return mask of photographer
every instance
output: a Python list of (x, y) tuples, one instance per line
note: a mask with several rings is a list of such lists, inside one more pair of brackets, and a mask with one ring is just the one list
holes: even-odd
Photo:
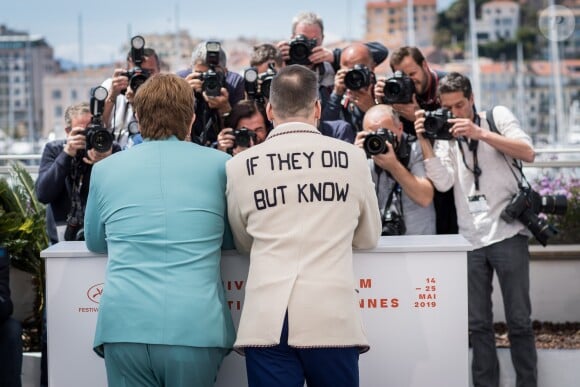
[(340, 119), (349, 122), (358, 133), (363, 129), (363, 119), (366, 111), (370, 108), (375, 105), (373, 90), (375, 82), (374, 69), (376, 66), (371, 54), (370, 50), (365, 44), (359, 43), (353, 43), (342, 50), (340, 58), (340, 68), (337, 72), (334, 79), (334, 87), (329, 100), (323, 108), (322, 120), (336, 120)]
[[(435, 214), (432, 202), (434, 191), (432, 184), (425, 176), (422, 152), (417, 142), (409, 142), (409, 135), (403, 132), (402, 125), (397, 115), (389, 105), (376, 105), (368, 110), (363, 121), (364, 130), (357, 134), (355, 145), (364, 149), (371, 158), (370, 163), (371, 174), (375, 184), (379, 207), (383, 222), (383, 235), (426, 235), (435, 234)], [(371, 134), (380, 133), (378, 139), (380, 143), (372, 142)]]
[(194, 91), (196, 99), (196, 106), (195, 110), (196, 116), (191, 135), (192, 141), (205, 145), (210, 145), (217, 140), (217, 135), (224, 126), (224, 121), (230, 113), (232, 106), (239, 101), (244, 99), (244, 84), (241, 75), (227, 70), (226, 63), (227, 59), (226, 54), (219, 42), (204, 41), (198, 44), (192, 54), (192, 67), (178, 72), (177, 74), (188, 82)]
[(39, 201), (47, 205), (46, 213), (47, 219), (47, 230), (51, 243), (56, 243), (63, 238), (57, 232), (57, 226), (63, 232), (67, 221), (67, 217), (71, 214), (72, 198), (78, 198), (83, 209), (88, 195), (91, 168), (93, 164), (120, 150), (120, 146), (114, 143), (111, 149), (104, 152), (99, 152), (93, 148), (86, 151), (86, 140), (85, 129), (91, 122), (92, 117), (89, 103), (82, 103), (70, 106), (65, 110), (65, 126), (66, 140), (55, 140), (46, 144), (41, 158), (38, 176), (35, 183), (36, 194)]
[(274, 68), (277, 72), (284, 66), (284, 62), (281, 53), (276, 46), (268, 43), (264, 43), (256, 46), (254, 46), (252, 53), (250, 57), (250, 66), (255, 67), (259, 74), (265, 73), (271, 64)]
[[(400, 97), (408, 102), (391, 104), (400, 117), (403, 124), (403, 131), (415, 136), (414, 122), (415, 118), (414, 112), (419, 109), (434, 110), (441, 107), (437, 97), (437, 87), (439, 80), (447, 73), (432, 70), (420, 50), (416, 47), (404, 46), (392, 52), (390, 60), (390, 65), (393, 72), (398, 72), (403, 78), (397, 80), (398, 86), (394, 89), (401, 92), (385, 96), (385, 86), (390, 81), (383, 77), (377, 77), (377, 82), (375, 86), (375, 97), (377, 102), (385, 103), (385, 97), (396, 100)], [(437, 190), (434, 197), (434, 203), (436, 214), (436, 234), (458, 234), (457, 218), (452, 189), (442, 193)], [(408, 94), (412, 98), (405, 98)]]
[(286, 64), (299, 64), (304, 65), (318, 73), (319, 91), (319, 96), (323, 107), (328, 100), (334, 80), (334, 70), (332, 64), (334, 60), (334, 52), (322, 46), (324, 37), (324, 27), (322, 18), (316, 14), (311, 12), (304, 12), (295, 16), (292, 21), (292, 32), (290, 40), (280, 41), (277, 45)]
[(268, 132), (267, 119), (264, 110), (260, 109), (256, 102), (252, 100), (243, 100), (234, 105), (226, 123), (227, 127), (220, 131), (217, 139), (216, 148), (222, 151), (230, 153), (234, 156), (254, 145), (261, 143), (266, 139)]
[(107, 79), (101, 85), (108, 90), (108, 97), (105, 103), (103, 114), (103, 121), (106, 126), (112, 129), (117, 143), (123, 148), (129, 147), (137, 141), (133, 138), (137, 133), (132, 128), (137, 128), (130, 97), (127, 93), (133, 93), (137, 91), (130, 88), (130, 75), (141, 74), (145, 78), (152, 76), (160, 72), (160, 62), (155, 50), (149, 48), (145, 48), (141, 51), (137, 51), (132, 48), (127, 55), (127, 69), (119, 68), (115, 69), (112, 78)]
[(472, 245), (474, 250), (468, 252), (468, 300), (470, 340), (473, 350), (472, 374), (475, 386), (493, 386), (499, 384), (499, 370), (494, 335), (491, 299), (493, 272), (497, 273), (504, 301), (512, 361), (516, 372), (518, 386), (537, 386), (536, 349), (530, 316), (528, 236), (526, 226), (518, 221), (506, 222), (501, 215), (519, 189), (515, 172), (511, 164), (512, 159), (532, 162), (535, 156), (530, 137), (522, 130), (518, 121), (507, 108), (499, 106), (494, 109), (494, 119), (499, 133), (492, 132), (485, 111), (478, 114), (475, 110), (474, 99), (469, 79), (458, 73), (451, 73), (439, 81), (438, 92), (442, 107), (451, 111), (455, 118), (448, 119), (453, 140), (436, 140), (433, 147), (425, 135), (425, 112), (421, 110), (416, 113), (415, 127), (424, 155), (427, 175), (438, 190), (445, 191), (453, 186), (459, 222), (459, 231)]

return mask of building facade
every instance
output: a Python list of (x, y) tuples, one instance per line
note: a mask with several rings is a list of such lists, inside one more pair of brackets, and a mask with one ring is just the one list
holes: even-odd
[[(392, 50), (405, 45), (413, 45), (421, 47), (427, 47), (432, 45), (437, 19), (436, 0), (387, 0), (383, 1), (369, 1), (366, 5), (366, 26), (365, 41), (379, 41)], [(409, 29), (411, 17), (414, 28)], [(409, 7), (409, 1), (412, 1), (412, 7)], [(415, 39), (412, 43), (412, 35)], [(408, 13), (411, 8), (411, 15)]]
[(111, 76), (113, 71), (111, 66), (105, 66), (96, 68), (87, 68), (81, 71), (72, 71), (60, 73), (49, 77), (45, 77), (43, 81), (43, 89), (42, 102), (44, 110), (41, 138), (65, 138), (64, 125), (64, 112), (68, 106), (82, 102), (90, 102), (90, 97), (91, 89), (100, 85), (103, 81)]
[(0, 128), (7, 137), (24, 139), (32, 142), (38, 140), (41, 136), (41, 127), (43, 119), (42, 92), (42, 80), (46, 75), (55, 74), (58, 70), (58, 64), (54, 59), (52, 47), (47, 44), (43, 37), (30, 35), (25, 32), (11, 30), (4, 26), (0, 26)]
[(516, 38), (516, 34), (519, 27), (519, 23), (520, 7), (518, 3), (513, 1), (499, 0), (484, 3), (481, 8), (481, 18), (476, 21), (477, 38), (479, 43), (485, 43), (494, 42), (500, 40), (512, 40)]

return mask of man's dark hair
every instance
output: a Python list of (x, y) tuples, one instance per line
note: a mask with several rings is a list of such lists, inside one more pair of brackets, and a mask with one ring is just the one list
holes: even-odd
[(232, 108), (226, 124), (227, 127), (236, 128), (240, 120), (243, 119), (252, 117), (254, 114), (259, 113), (261, 114), (264, 121), (265, 126), (267, 126), (267, 119), (266, 114), (263, 108), (259, 108), (263, 105), (259, 105), (253, 100), (242, 100), (235, 104)]
[(438, 95), (455, 92), (461, 91), (466, 98), (470, 98), (472, 94), (472, 89), (470, 81), (468, 77), (461, 74), (457, 72), (451, 72), (441, 79), (439, 82), (437, 91)]
[[(157, 64), (158, 71), (160, 69), (161, 65), (158, 55), (154, 49), (150, 48), (144, 48), (143, 53), (143, 57), (146, 58), (154, 57)], [(131, 51), (130, 49), (127, 55), (127, 61), (131, 61), (132, 60)]]
[(269, 61), (274, 61), (278, 67), (283, 67), (283, 61), (281, 53), (277, 47), (268, 43), (255, 46), (250, 58), (250, 66), (255, 67)]
[(417, 47), (411, 46), (404, 46), (397, 49), (391, 53), (390, 66), (393, 72), (395, 71), (394, 67), (400, 64), (406, 56), (410, 56), (413, 58), (414, 62), (421, 66), (425, 60), (425, 58), (421, 52)]
[(311, 112), (315, 102), (318, 98), (318, 78), (316, 73), (306, 67), (299, 65), (290, 65), (281, 69), (273, 79), (271, 85), (269, 102), (278, 116), (283, 119), (291, 117), (307, 117)]

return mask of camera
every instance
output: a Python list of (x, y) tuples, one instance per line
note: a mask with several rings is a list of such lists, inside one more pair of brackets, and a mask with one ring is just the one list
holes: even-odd
[(205, 72), (201, 74), (200, 78), (203, 82), (202, 91), (206, 93), (207, 96), (211, 96), (216, 97), (221, 95), (221, 88), (225, 85), (224, 81), (225, 81), (223, 74), (220, 72), (216, 72), (214, 68), (210, 68)]
[(367, 87), (371, 84), (372, 80), (372, 73), (368, 67), (357, 63), (354, 67), (347, 72), (344, 78), (344, 83), (346, 87), (350, 90), (359, 90)]
[(413, 80), (400, 71), (396, 71), (391, 78), (387, 79), (384, 88), (384, 95), (382, 99), (384, 104), (404, 104), (412, 102), (412, 97), (415, 92), (415, 88)]
[(245, 91), (249, 98), (254, 99), (259, 99), (260, 95), (258, 91), (258, 72), (255, 67), (251, 67), (244, 70), (244, 85)]
[(381, 128), (376, 131), (370, 133), (364, 138), (363, 148), (368, 156), (376, 155), (388, 152), (388, 148), (385, 142), (388, 142), (392, 144), (394, 148), (398, 148), (398, 139), (396, 135), (391, 131), (385, 128)]
[(91, 92), (90, 107), (92, 116), (90, 122), (85, 129), (84, 134), (86, 138), (86, 150), (94, 149), (99, 152), (106, 152), (112, 148), (114, 138), (107, 128), (104, 127), (102, 120), (102, 116), (104, 108), (104, 104), (108, 94), (107, 90), (103, 86), (99, 86), (92, 89)]
[(427, 138), (437, 140), (449, 140), (453, 139), (453, 135), (449, 131), (452, 126), (453, 125), (447, 121), (455, 116), (452, 113), (452, 112), (446, 109), (441, 108), (433, 111), (426, 111), (425, 113), (424, 130), (425, 128), (424, 136)]
[(314, 47), (316, 47), (317, 41), (316, 39), (308, 39), (303, 35), (299, 35), (292, 39), (289, 43), (290, 47), (289, 54), (290, 59), (287, 62), (288, 65), (295, 64), (303, 65), (307, 65), (311, 64), (310, 60), (308, 59), (311, 54)]
[(237, 146), (249, 148), (252, 144), (252, 141), (256, 141), (256, 135), (254, 131), (244, 127), (238, 129), (234, 129), (233, 132), (235, 139), (234, 147)]
[(270, 63), (268, 68), (265, 73), (258, 74), (257, 70), (254, 66), (249, 68), (244, 71), (244, 87), (248, 97), (263, 104), (265, 102), (265, 98), (269, 98), (271, 82), (276, 74), (275, 65), (274, 63)]
[(402, 216), (392, 211), (385, 211), (382, 220), (382, 236), (403, 235), (406, 233), (406, 226), (404, 220)]
[(221, 95), (221, 88), (225, 86), (225, 79), (224, 74), (220, 71), (216, 71), (216, 67), (220, 65), (219, 62), (221, 50), (221, 44), (216, 41), (208, 41), (206, 44), (206, 55), (205, 62), (209, 68), (207, 71), (202, 73), (199, 78), (203, 81), (202, 91), (206, 93), (207, 96), (212, 97), (216, 97)]
[(260, 92), (263, 98), (269, 98), (270, 94), (270, 89), (271, 83), (273, 79), (277, 73), (275, 69), (275, 63), (270, 63), (266, 72), (260, 74), (258, 78), (260, 82)]
[(537, 240), (545, 247), (549, 238), (554, 236), (559, 232), (556, 228), (538, 215), (540, 213), (559, 215), (565, 214), (567, 207), (567, 198), (563, 195), (558, 195), (542, 196), (530, 188), (520, 186), (520, 190), (512, 198), (501, 214), (501, 218), (506, 222), (510, 223), (517, 219), (529, 229)]
[(145, 39), (141, 36), (138, 35), (131, 38), (131, 47), (130, 56), (133, 63), (135, 67), (126, 72), (125, 72), (120, 75), (126, 76), (129, 80), (129, 84), (134, 93), (139, 87), (149, 78), (151, 74), (146, 70), (140, 67), (143, 61), (144, 53)]

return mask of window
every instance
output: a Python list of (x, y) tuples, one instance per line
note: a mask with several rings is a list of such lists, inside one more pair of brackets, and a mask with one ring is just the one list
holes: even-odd
[(78, 99), (78, 95), (77, 91), (73, 89), (72, 91), (71, 89), (71, 98), (72, 100), (76, 100)]
[(54, 107), (54, 116), (58, 118), (61, 118), (63, 115), (63, 111), (62, 106), (58, 105)]
[(62, 95), (61, 90), (56, 89), (58, 90), (53, 90), (52, 93), (52, 98), (55, 99), (61, 99)]

